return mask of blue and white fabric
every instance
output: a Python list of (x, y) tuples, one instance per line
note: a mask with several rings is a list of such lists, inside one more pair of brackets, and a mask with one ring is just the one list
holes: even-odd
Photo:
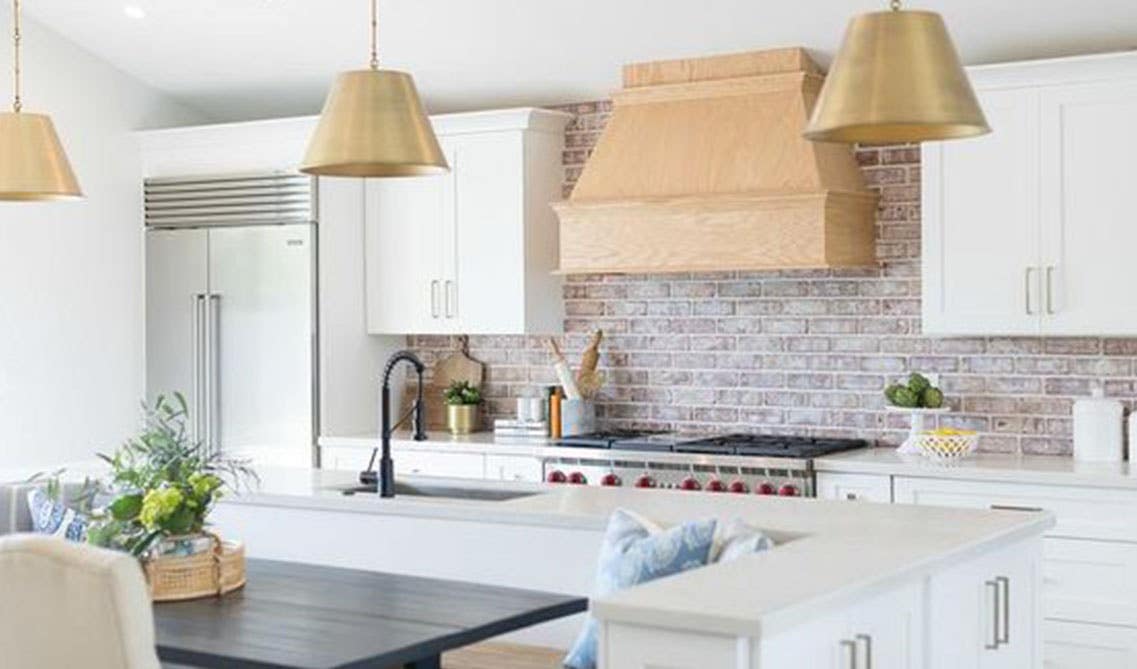
[(774, 542), (761, 530), (739, 518), (735, 518), (727, 524), (720, 526), (720, 531), (715, 538), (715, 542), (712, 552), (711, 562), (729, 562), (743, 556), (768, 550), (774, 547)]
[[(712, 519), (688, 522), (668, 529), (660, 530), (628, 511), (616, 510), (609, 519), (600, 554), (594, 596), (601, 597), (632, 586), (707, 565), (715, 535), (716, 521)], [(564, 666), (570, 669), (591, 669), (596, 666), (598, 624), (590, 615), (576, 642), (564, 660)]]
[(40, 488), (34, 488), (27, 493), (28, 505), (32, 521), (32, 528), (35, 532), (64, 538), (73, 541), (85, 541), (88, 519), (85, 515), (78, 513), (61, 502), (55, 500)]

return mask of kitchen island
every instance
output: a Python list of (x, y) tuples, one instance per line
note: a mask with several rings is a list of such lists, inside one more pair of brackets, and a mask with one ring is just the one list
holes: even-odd
[[(355, 473), (312, 470), (265, 470), (260, 488), (220, 503), (214, 518), (221, 533), (246, 540), (250, 556), (521, 587), (571, 594), (589, 593), (604, 527), (612, 510), (624, 507), (665, 526), (696, 518), (741, 519), (766, 531), (778, 545), (772, 550), (636, 587), (590, 604), (602, 624), (601, 654), (612, 667), (665, 665), (671, 667), (788, 666), (789, 658), (809, 658), (815, 667), (865, 667), (870, 655), (879, 667), (1022, 667), (1038, 665), (1038, 589), (1041, 534), (1054, 524), (1050, 514), (899, 506), (685, 492), (489, 482), (405, 479), (421, 493), (387, 499), (365, 494), (344, 494), (354, 483)], [(523, 632), (517, 640), (561, 647), (569, 645), (580, 621), (562, 621)]]

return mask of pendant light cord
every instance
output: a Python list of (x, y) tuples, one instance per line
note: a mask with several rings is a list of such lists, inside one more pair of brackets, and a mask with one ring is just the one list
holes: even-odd
[(13, 109), (17, 114), (22, 110), (21, 89), (21, 41), (22, 37), (20, 12), (21, 12), (20, 0), (13, 0), (14, 28), (13, 35), (14, 57), (13, 61), (14, 93)]
[(377, 0), (371, 0), (370, 31), (370, 68), (377, 71), (379, 64), (377, 46)]

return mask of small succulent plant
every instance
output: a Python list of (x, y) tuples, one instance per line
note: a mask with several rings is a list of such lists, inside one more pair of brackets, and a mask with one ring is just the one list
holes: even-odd
[(447, 405), (476, 405), (481, 403), (482, 397), (479, 389), (467, 381), (455, 381), (443, 391), (443, 396), (444, 400)]

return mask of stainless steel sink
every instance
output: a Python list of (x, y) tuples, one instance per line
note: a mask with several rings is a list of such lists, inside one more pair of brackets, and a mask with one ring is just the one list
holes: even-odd
[[(532, 492), (492, 488), (463, 487), (443, 484), (412, 484), (396, 482), (395, 488), (396, 498), (400, 496), (463, 499), (485, 501), (504, 501), (532, 496), (538, 493)], [(367, 494), (372, 495), (378, 494), (375, 486), (354, 486), (341, 491), (343, 495)]]

